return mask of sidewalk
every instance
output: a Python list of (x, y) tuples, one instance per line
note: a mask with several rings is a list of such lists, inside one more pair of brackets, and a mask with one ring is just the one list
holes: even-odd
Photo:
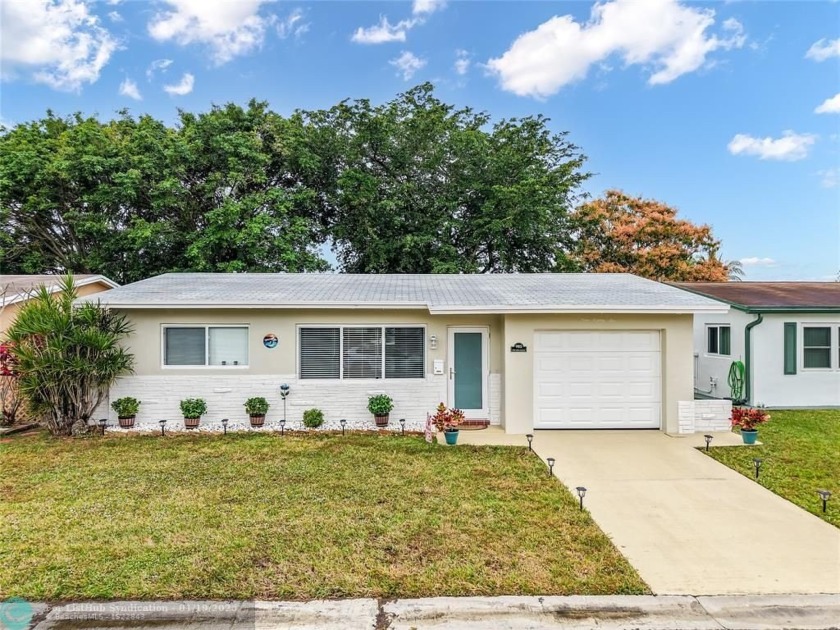
[(774, 630), (778, 629), (827, 630), (840, 628), (840, 595), (814, 595), (810, 596), (729, 596), (707, 597), (677, 596), (613, 596), (436, 598), (388, 601), (368, 599), (298, 602), (235, 602), (213, 601), (151, 602), (90, 602), (59, 605), (32, 604), (34, 616), (31, 624), (15, 625), (0, 606), (0, 627), (17, 630), (29, 627), (38, 630), (104, 629), (112, 630), (133, 628), (235, 630), (404, 630), (415, 629), (535, 630), (539, 629), (670, 630)]

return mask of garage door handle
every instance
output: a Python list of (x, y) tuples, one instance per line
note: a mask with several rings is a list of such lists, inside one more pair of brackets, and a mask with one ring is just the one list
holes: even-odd
[(452, 379), (455, 373), (454, 368), (450, 367), (449, 369), (449, 373), (450, 379)]

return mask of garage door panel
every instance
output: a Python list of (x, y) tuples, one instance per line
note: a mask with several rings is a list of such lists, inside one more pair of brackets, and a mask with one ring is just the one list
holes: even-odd
[(534, 418), (536, 428), (653, 428), (661, 425), (661, 361), (659, 331), (560, 331), (535, 333)]

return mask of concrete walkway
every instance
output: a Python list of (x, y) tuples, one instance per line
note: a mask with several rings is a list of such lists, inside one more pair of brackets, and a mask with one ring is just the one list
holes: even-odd
[[(585, 507), (656, 594), (715, 595), (719, 594), (840, 593), (840, 530), (694, 449), (704, 443), (702, 436), (670, 437), (658, 431), (631, 431), (535, 431), (533, 450), (543, 459), (555, 457), (554, 474), (574, 493), (575, 486), (586, 486)], [(510, 436), (495, 428), (482, 431), (462, 431), (459, 442), (477, 444), (526, 444), (525, 436)], [(714, 445), (737, 443), (740, 438), (732, 433), (715, 434)]]
[(19, 615), (5, 615), (0, 604), (0, 628), (47, 630), (115, 630), (153, 627), (159, 630), (446, 630), (466, 629), (477, 630), (599, 629), (604, 630), (779, 630), (783, 629), (836, 630), (840, 614), (840, 596), (708, 597), (669, 596), (561, 597), (515, 597), (431, 598), (388, 601), (372, 599), (295, 602), (243, 601), (166, 601), (82, 602), (51, 607), (45, 604), (29, 606), (34, 616), (29, 623)]

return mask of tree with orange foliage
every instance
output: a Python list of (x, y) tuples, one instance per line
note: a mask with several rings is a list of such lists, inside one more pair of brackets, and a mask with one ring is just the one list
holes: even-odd
[(618, 190), (608, 190), (603, 197), (578, 206), (570, 215), (571, 235), (570, 256), (582, 271), (610, 273), (627, 272), (655, 280), (724, 282), (738, 277), (739, 265), (722, 261), (717, 256), (720, 243), (713, 236), (709, 225), (696, 225), (686, 220), (677, 218), (677, 210), (659, 201), (629, 196)]

